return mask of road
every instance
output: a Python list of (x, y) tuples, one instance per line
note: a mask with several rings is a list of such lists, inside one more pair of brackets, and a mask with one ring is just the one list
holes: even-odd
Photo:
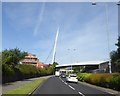
[(40, 95), (45, 94), (75, 94), (75, 96), (76, 96), (77, 93), (79, 96), (90, 96), (88, 95), (95, 96), (116, 96), (112, 94), (109, 94), (109, 93), (96, 89), (98, 88), (94, 88), (84, 84), (80, 83), (70, 83), (66, 82), (65, 78), (63, 78), (52, 76), (54, 77), (51, 77), (48, 79), (34, 91), (32, 95), (33, 95), (33, 96), (37, 94), (37, 95), (40, 94), (38, 95), (42, 94)]

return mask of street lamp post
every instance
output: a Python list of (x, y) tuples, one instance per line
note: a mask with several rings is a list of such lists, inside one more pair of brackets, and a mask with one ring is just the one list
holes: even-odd
[[(72, 72), (72, 62), (75, 63), (73, 62), (74, 58), (73, 60), (71, 56), (71, 68), (70, 68)], [(68, 49), (68, 51), (72, 51), (70, 50), (75, 51), (76, 51), (76, 49)]]
[[(111, 64), (110, 51), (110, 47), (109, 40), (109, 36), (108, 23), (109, 23), (108, 20), (109, 20), (108, 17), (108, 4), (106, 4), (105, 7), (106, 19), (106, 27), (107, 35), (107, 39), (108, 43), (107, 41), (108, 45), (107, 43), (108, 47), (108, 52), (109, 64), (108, 63), (109, 69), (109, 73), (112, 73), (111, 68)], [(93, 3), (92, 1), (92, 5), (96, 5), (96, 4), (95, 0)]]
[(109, 73), (112, 73), (111, 68), (111, 64), (110, 51), (110, 47), (109, 36), (108, 23), (109, 25), (108, 19), (109, 21), (108, 14), (108, 5), (107, 3), (105, 7), (106, 9), (106, 27), (107, 35), (108, 47), (108, 52), (109, 62), (108, 67), (109, 65)]
[[(120, 16), (119, 18), (120, 12), (120, 0), (118, 3), (117, 1), (118, 9), (118, 22), (120, 22)], [(118, 39), (120, 36), (120, 23), (118, 23)]]

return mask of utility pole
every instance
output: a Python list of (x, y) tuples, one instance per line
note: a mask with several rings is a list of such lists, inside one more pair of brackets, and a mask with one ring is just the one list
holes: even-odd
[(52, 64), (55, 62), (56, 50), (57, 41), (59, 32), (59, 28), (58, 27), (55, 40), (54, 44), (53, 55), (52, 60)]

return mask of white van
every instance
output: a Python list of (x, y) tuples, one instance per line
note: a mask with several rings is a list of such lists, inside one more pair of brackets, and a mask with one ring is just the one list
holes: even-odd
[(59, 71), (55, 71), (55, 76), (60, 76), (60, 72)]

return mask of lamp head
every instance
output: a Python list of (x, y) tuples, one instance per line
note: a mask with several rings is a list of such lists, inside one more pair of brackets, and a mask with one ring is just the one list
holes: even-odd
[(96, 2), (92, 2), (92, 5), (96, 5)]
[(116, 4), (119, 5), (120, 5), (120, 1)]

